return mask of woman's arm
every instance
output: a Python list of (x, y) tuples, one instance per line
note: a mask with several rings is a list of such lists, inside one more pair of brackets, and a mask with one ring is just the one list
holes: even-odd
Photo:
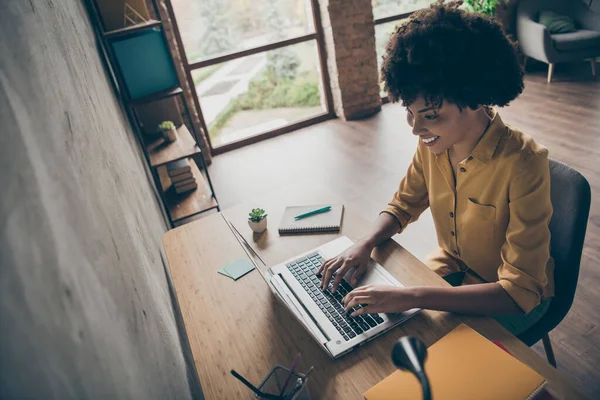
[(352, 285), (356, 285), (361, 276), (363, 275), (367, 267), (371, 252), (375, 247), (391, 237), (400, 230), (400, 224), (396, 217), (387, 213), (381, 213), (378, 217), (370, 233), (336, 257), (325, 261), (321, 268), (315, 273), (322, 274), (321, 281), (322, 288), (326, 289), (335, 271), (337, 271), (333, 282), (332, 291), (335, 292), (346, 272), (351, 268), (356, 267), (351, 280)]
[(484, 283), (454, 287), (443, 288), (435, 287), (420, 287), (402, 288), (393, 286), (377, 285), (369, 285), (355, 289), (344, 298), (344, 303), (347, 310), (359, 304), (367, 305), (352, 314), (354, 315), (382, 312), (401, 312), (414, 308), (418, 308), (459, 313), (481, 315), (502, 315), (521, 314), (522, 311), (509, 294), (497, 283)]
[(434, 287), (420, 287), (412, 288), (419, 308), (468, 314), (485, 315), (499, 315), (522, 314), (522, 310), (507, 292), (503, 288), (499, 283), (483, 283), (446, 288)]
[(397, 218), (390, 214), (384, 212), (378, 216), (370, 233), (357, 242), (369, 250), (369, 254), (377, 246), (389, 239), (400, 230), (401, 226)]
[(321, 281), (322, 288), (327, 288), (335, 272), (332, 290), (335, 292), (342, 278), (350, 268), (355, 268), (351, 281), (354, 286), (367, 268), (369, 257), (373, 248), (400, 232), (411, 222), (417, 219), (420, 215), (429, 205), (427, 186), (423, 172), (423, 161), (421, 157), (422, 148), (418, 147), (406, 175), (401, 182), (398, 190), (377, 219), (370, 233), (339, 255), (326, 261), (316, 273), (322, 274)]

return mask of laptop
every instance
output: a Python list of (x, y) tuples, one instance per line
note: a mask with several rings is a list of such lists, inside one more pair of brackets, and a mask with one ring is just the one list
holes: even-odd
[[(327, 290), (322, 290), (320, 286), (320, 277), (315, 274), (324, 261), (337, 255), (354, 244), (347, 236), (343, 236), (323, 245), (278, 264), (264, 271), (257, 268), (274, 294), (291, 312), (330, 357), (336, 359), (382, 334), (417, 314), (421, 309), (414, 309), (399, 313), (383, 313), (367, 314), (355, 317), (350, 316), (351, 311), (345, 313), (342, 298), (354, 288), (349, 283), (354, 269), (348, 271), (335, 293), (331, 293), (331, 281)], [(404, 286), (379, 264), (371, 259), (369, 267), (357, 285), (379, 284), (399, 286)], [(235, 228), (231, 225), (245, 246), (255, 254), (253, 250)]]

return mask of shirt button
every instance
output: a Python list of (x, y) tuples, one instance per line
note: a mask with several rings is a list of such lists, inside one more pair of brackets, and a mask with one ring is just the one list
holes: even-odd
[(469, 161), (473, 159), (472, 155), (471, 157), (470, 155), (468, 158)]
[(455, 232), (453, 231), (451, 231), (451, 236), (455, 236)]
[(450, 218), (453, 218), (454, 217), (454, 213), (452, 212), (449, 213)]
[(458, 255), (458, 252), (455, 250), (453, 250), (453, 253), (456, 255)]
[(463, 166), (462, 168), (461, 166), (460, 171), (464, 173), (465, 171), (466, 173), (466, 170)]

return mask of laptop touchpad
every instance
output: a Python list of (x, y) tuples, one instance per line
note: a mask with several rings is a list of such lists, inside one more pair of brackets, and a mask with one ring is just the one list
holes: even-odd
[(356, 268), (351, 269), (344, 275), (344, 279), (353, 286), (353, 288), (369, 285), (394, 285), (383, 274), (379, 273), (375, 267), (377, 265), (372, 259), (362, 277), (357, 283), (356, 285), (352, 285), (352, 277)]

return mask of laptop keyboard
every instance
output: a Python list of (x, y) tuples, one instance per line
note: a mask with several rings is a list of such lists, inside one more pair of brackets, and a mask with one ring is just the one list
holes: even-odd
[(352, 317), (349, 315), (354, 311), (363, 307), (360, 305), (356, 306), (346, 312), (342, 301), (343, 297), (354, 289), (344, 280), (342, 280), (335, 293), (331, 293), (332, 283), (331, 281), (327, 290), (322, 290), (320, 286), (321, 280), (321, 275), (316, 275), (315, 273), (325, 260), (317, 252), (298, 259), (293, 262), (286, 264), (288, 269), (336, 328), (346, 341), (351, 339), (362, 333), (371, 329), (384, 322), (379, 314), (369, 314)]

